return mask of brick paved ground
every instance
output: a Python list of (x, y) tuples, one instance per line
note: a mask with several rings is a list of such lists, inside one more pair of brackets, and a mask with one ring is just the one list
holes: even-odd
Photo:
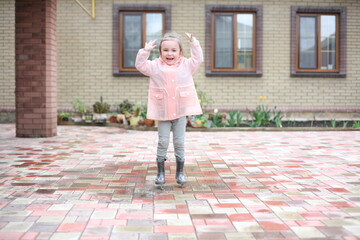
[(170, 159), (166, 163), (167, 183), (163, 191), (153, 185), (156, 173), (155, 156), (157, 133), (124, 130), (119, 128), (58, 126), (58, 137), (35, 139), (14, 138), (15, 131), (13, 124), (0, 124), (0, 239), (49, 239), (53, 240), (88, 239), (169, 239), (237, 239), (342, 239), (351, 240), (360, 239), (360, 170), (360, 132), (188, 132), (186, 140), (187, 157), (185, 169), (190, 184), (180, 189), (174, 179), (175, 165), (173, 151), (169, 153)]

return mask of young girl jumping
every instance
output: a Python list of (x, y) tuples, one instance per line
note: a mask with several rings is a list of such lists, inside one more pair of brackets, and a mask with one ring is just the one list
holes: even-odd
[(158, 141), (156, 161), (157, 161), (158, 173), (154, 184), (165, 184), (165, 171), (164, 164), (167, 158), (167, 152), (170, 136), (170, 131), (173, 130), (173, 140), (176, 162), (176, 179), (177, 183), (182, 185), (187, 182), (183, 172), (185, 159), (184, 148), (185, 134), (187, 121), (186, 116), (203, 114), (202, 112), (192, 76), (203, 61), (203, 54), (199, 42), (192, 34), (186, 33), (190, 41), (191, 51), (191, 58), (184, 58), (182, 43), (179, 35), (172, 33), (168, 33), (160, 40), (159, 48), (160, 57), (152, 61), (148, 60), (151, 51), (156, 47), (155, 40), (146, 43), (144, 48), (140, 49), (137, 55), (135, 65), (138, 70), (145, 75), (150, 77), (148, 97), (148, 104), (147, 119), (158, 120)]

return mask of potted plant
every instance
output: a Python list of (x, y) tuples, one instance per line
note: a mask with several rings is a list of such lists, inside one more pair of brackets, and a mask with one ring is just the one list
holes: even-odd
[(108, 103), (104, 102), (102, 96), (100, 97), (100, 101), (98, 101), (93, 104), (94, 118), (95, 122), (100, 123), (106, 123), (107, 118), (107, 114), (110, 108), (110, 106)]
[(93, 120), (93, 113), (91, 113), (91, 112), (87, 110), (84, 114), (83, 116), (83, 120), (84, 119), (86, 123), (91, 123)]
[(129, 119), (130, 123), (130, 126), (137, 126), (140, 119), (141, 109), (141, 104), (136, 104), (133, 108), (133, 110)]
[(194, 117), (191, 122), (192, 124), (191, 126), (195, 128), (202, 128), (207, 127), (208, 123), (208, 118), (206, 114), (201, 114), (203, 115), (198, 115), (194, 116)]
[(131, 114), (134, 104), (129, 101), (126, 99), (121, 103), (119, 104), (118, 109), (119, 114), (117, 116), (117, 122), (121, 124), (127, 124), (127, 119), (130, 118)]
[(146, 126), (148, 127), (152, 127), (154, 125), (155, 121), (151, 119), (147, 119), (147, 105), (145, 105), (147, 104), (143, 105), (143, 109), (141, 113), (143, 119)]
[(84, 103), (80, 99), (76, 98), (77, 99), (72, 100), (71, 104), (72, 104), (75, 114), (76, 115), (72, 117), (72, 120), (75, 122), (81, 122), (83, 119), (84, 114), (87, 112), (87, 109)]
[(112, 114), (109, 118), (109, 120), (111, 123), (115, 123), (117, 118), (116, 115)]
[(68, 122), (71, 116), (71, 115), (70, 113), (65, 111), (61, 111), (58, 115), (58, 122), (60, 122), (65, 121), (63, 122)]

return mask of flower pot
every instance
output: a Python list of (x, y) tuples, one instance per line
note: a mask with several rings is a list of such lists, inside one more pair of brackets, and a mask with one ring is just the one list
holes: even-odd
[(107, 119), (107, 114), (104, 114), (94, 113), (93, 118), (96, 123), (106, 123)]
[(116, 116), (111, 116), (109, 119), (109, 120), (111, 123), (115, 123), (116, 121)]
[(146, 126), (148, 127), (152, 127), (153, 126), (155, 121), (150, 119), (145, 119), (144, 121)]
[(84, 115), (84, 119), (86, 123), (91, 123), (93, 120), (93, 114), (91, 113), (85, 113)]
[(130, 126), (137, 126), (140, 119), (140, 116), (131, 116), (129, 120), (130, 122)]

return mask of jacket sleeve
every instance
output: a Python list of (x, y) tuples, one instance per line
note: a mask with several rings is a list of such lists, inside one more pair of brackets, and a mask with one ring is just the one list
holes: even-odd
[(191, 56), (191, 57), (187, 59), (186, 58), (186, 63), (191, 71), (192, 74), (195, 73), (195, 72), (203, 61), (204, 61), (203, 57), (203, 53), (202, 49), (198, 40), (196, 40), (190, 43), (191, 52), (190, 50)]
[(150, 52), (143, 49), (140, 49), (137, 54), (135, 62), (135, 65), (136, 69), (146, 76), (150, 76), (154, 63), (148, 59), (150, 55)]

